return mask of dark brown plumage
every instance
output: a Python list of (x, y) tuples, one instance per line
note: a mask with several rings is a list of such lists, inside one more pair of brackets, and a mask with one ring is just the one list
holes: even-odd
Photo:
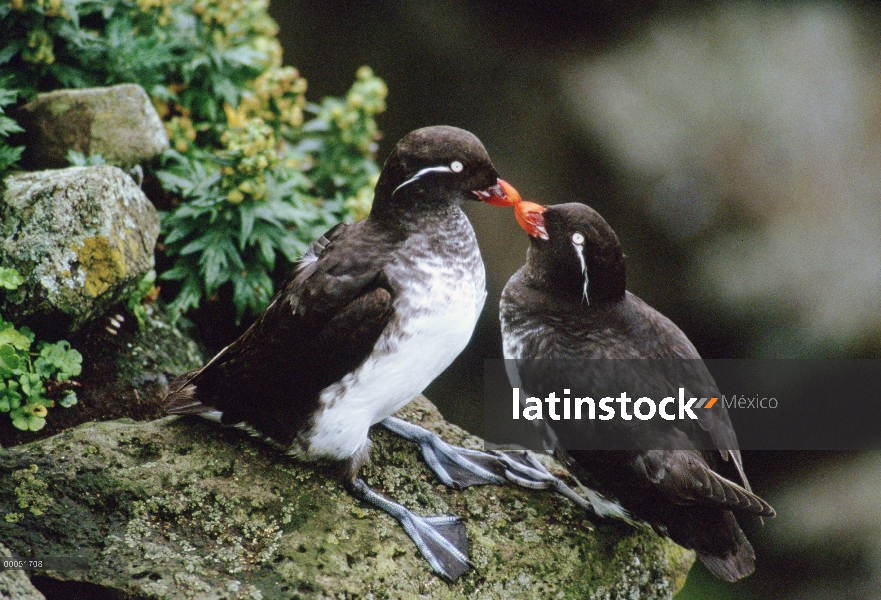
[[(553, 378), (546, 361), (528, 359), (583, 359), (584, 368), (568, 375), (587, 389), (630, 390), (634, 398), (644, 395), (656, 399), (675, 395), (675, 385), (684, 385), (692, 397), (719, 397), (718, 389), (691, 342), (674, 323), (626, 290), (625, 260), (616, 234), (596, 211), (580, 203), (547, 207), (540, 215), (540, 227), (534, 228), (526, 264), (508, 282), (501, 299), (501, 320), (506, 359), (523, 359), (516, 370), (520, 385), (531, 395), (543, 397)], [(771, 506), (751, 492), (733, 430), (724, 408), (701, 415), (701, 421), (665, 421), (649, 426), (644, 422), (542, 421), (548, 443), (560, 459), (590, 487), (617, 503), (632, 519), (648, 523), (678, 543), (694, 550), (715, 575), (732, 582), (754, 571), (755, 553), (736, 520), (744, 515), (775, 516)], [(585, 449), (588, 438), (599, 448), (606, 442), (634, 448), (615, 451)], [(632, 366), (625, 368), (605, 368), (598, 362), (588, 364), (586, 359), (615, 361)], [(629, 362), (621, 359), (655, 359)]]

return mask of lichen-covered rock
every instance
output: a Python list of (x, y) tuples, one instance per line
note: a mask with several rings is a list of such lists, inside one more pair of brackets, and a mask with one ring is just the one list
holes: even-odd
[(103, 314), (127, 295), (153, 266), (153, 253), (159, 229), (156, 210), (131, 177), (116, 167), (100, 166), (42, 171), (11, 176), (5, 179), (0, 202), (0, 265), (14, 267), (25, 277), (25, 283), (18, 290), (7, 292), (0, 299), (0, 313), (6, 319), (57, 335), (63, 335), (76, 330), (91, 319)]
[[(477, 487), (459, 491), (442, 487), (423, 463), (415, 446), (384, 431), (374, 431), (373, 461), (362, 471), (369, 484), (422, 514), (454, 513), (465, 518), (474, 569), (451, 585), (435, 576), (396, 521), (348, 496), (332, 469), (300, 464), (237, 430), (225, 430), (197, 418), (169, 418), (146, 423), (118, 421), (84, 425), (51, 438), (0, 452), (0, 537), (16, 554), (88, 556), (90, 571), (49, 572), (55, 590), (63, 596), (66, 586), (91, 585), (124, 598), (176, 599), (264, 598), (597, 598), (670, 598), (684, 580), (694, 555), (650, 533), (626, 533), (609, 527), (594, 527), (585, 513), (566, 500), (550, 494), (506, 487)], [(434, 430), (450, 441), (475, 448), (481, 441), (444, 422), (431, 403), (418, 398), (399, 415)]]
[[(20, 570), (12, 570), (6, 571), (0, 570), (0, 600), (45, 600), (45, 597), (32, 585), (25, 572)], [(11, 552), (4, 546), (0, 543), (0, 558), (12, 556)]]
[(31, 169), (59, 168), (67, 165), (66, 154), (71, 148), (86, 155), (100, 154), (109, 162), (121, 166), (128, 167), (145, 162), (158, 155), (169, 146), (168, 137), (162, 122), (145, 91), (139, 85), (123, 84), (104, 88), (60, 90), (42, 94), (16, 111), (15, 118), (25, 131), (20, 137), (26, 148), (20, 164)]

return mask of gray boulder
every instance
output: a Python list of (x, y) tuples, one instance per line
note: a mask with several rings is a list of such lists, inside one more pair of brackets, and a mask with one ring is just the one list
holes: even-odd
[(25, 283), (17, 290), (4, 293), (0, 299), (0, 313), (5, 319), (56, 335), (63, 335), (76, 330), (126, 297), (153, 266), (153, 253), (159, 230), (158, 218), (155, 209), (131, 177), (116, 167), (100, 166), (50, 170), (10, 176), (4, 180), (0, 205), (0, 266), (15, 267), (25, 278)]
[[(110, 597), (163, 599), (280, 598), (612, 598), (669, 599), (682, 586), (694, 554), (648, 532), (629, 533), (591, 524), (587, 514), (559, 496), (508, 487), (477, 487), (457, 491), (441, 486), (422, 461), (415, 446), (381, 430), (373, 432), (372, 462), (362, 472), (369, 484), (422, 514), (456, 514), (465, 518), (474, 570), (450, 585), (435, 576), (396, 521), (348, 496), (332, 469), (297, 463), (240, 431), (221, 428), (197, 418), (169, 418), (141, 423), (125, 420), (87, 424), (41, 441), (12, 448), (0, 456), (0, 538), (17, 554), (89, 557), (90, 570), (40, 573), (40, 577), (61, 597), (89, 585)], [(451, 442), (478, 448), (481, 441), (444, 421), (433, 405), (420, 397), (398, 415), (433, 430)]]
[(20, 164), (29, 169), (59, 168), (68, 165), (65, 155), (70, 148), (87, 155), (100, 154), (110, 163), (128, 168), (149, 160), (158, 155), (169, 146), (169, 140), (163, 124), (145, 91), (138, 84), (124, 84), (110, 87), (72, 90), (62, 90), (41, 94), (15, 112), (14, 117), (25, 131), (17, 140), (27, 145)]

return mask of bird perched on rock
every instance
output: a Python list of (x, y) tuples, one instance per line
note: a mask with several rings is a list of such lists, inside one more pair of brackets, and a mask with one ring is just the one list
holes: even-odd
[[(625, 259), (617, 236), (603, 218), (587, 205), (572, 203), (546, 207), (521, 201), (516, 191), (502, 181), (508, 199), (494, 199), (494, 203), (514, 205), (518, 221), (531, 237), (526, 264), (509, 280), (502, 294), (500, 312), (504, 350), (512, 380), (530, 395), (541, 395), (561, 364), (572, 364), (567, 380), (621, 391), (647, 387), (658, 398), (675, 395), (680, 385), (693, 396), (718, 397), (719, 391), (694, 346), (676, 324), (626, 290)], [(725, 408), (721, 403), (713, 410), (701, 411), (701, 420), (660, 421), (652, 426), (638, 420), (609, 422), (547, 419), (539, 421), (547, 447), (592, 490), (595, 511), (646, 524), (684, 546), (695, 550), (704, 564), (719, 578), (734, 582), (754, 571), (755, 553), (736, 520), (746, 515), (775, 516), (771, 506), (752, 492), (743, 469), (741, 455)], [(589, 436), (616, 435), (628, 450), (610, 450), (584, 443)]]
[(374, 206), (367, 220), (351, 225), (339, 225), (314, 242), (262, 316), (241, 336), (200, 369), (181, 376), (171, 383), (167, 411), (173, 414), (195, 414), (260, 434), (299, 459), (341, 461), (346, 485), (351, 494), (382, 509), (398, 519), (432, 567), (445, 578), (454, 579), (469, 568), (465, 528), (455, 516), (421, 517), (367, 487), (357, 474), (369, 455), (368, 428), (382, 421), (389, 429), (419, 442), (430, 464), (449, 486), (504, 482), (502, 477), (481, 467), (481, 454), (449, 447), (419, 428), (390, 416), (422, 391), (467, 345), (485, 300), (485, 272), (473, 229), (460, 206), (467, 200), (504, 201), (497, 174), (483, 145), (472, 133), (454, 127), (438, 126), (415, 130), (399, 141), (384, 165), (375, 190)]

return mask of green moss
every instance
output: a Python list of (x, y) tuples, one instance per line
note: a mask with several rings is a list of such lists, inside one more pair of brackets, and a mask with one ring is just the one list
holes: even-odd
[[(346, 495), (335, 469), (301, 464), (242, 434), (193, 419), (168, 418), (150, 423), (111, 422), (86, 425), (39, 443), (14, 448), (0, 458), (0, 473), (30, 469), (28, 461), (37, 455), (66, 458), (41, 466), (40, 475), (63, 498), (42, 516), (29, 516), (27, 529), (0, 520), (0, 535), (14, 551), (37, 548), (54, 555), (88, 553), (92, 566), (85, 579), (135, 597), (183, 598), (197, 596), (287, 598), (373, 597), (378, 598), (670, 598), (694, 556), (649, 532), (630, 533), (591, 525), (587, 515), (565, 499), (541, 492), (485, 486), (456, 491), (441, 486), (420, 459), (416, 446), (381, 431), (374, 432), (374, 457), (363, 473), (373, 486), (421, 514), (456, 514), (464, 517), (475, 570), (451, 585), (434, 576), (396, 520)], [(429, 404), (418, 400), (406, 417), (434, 429), (451, 442), (475, 445), (475, 439), (442, 421)], [(18, 508), (0, 493), (0, 508), (8, 513)]]
[(18, 507), (22, 509), (27, 509), (34, 516), (41, 516), (47, 507), (51, 506), (54, 501), (47, 493), (49, 485), (37, 475), (39, 468), (36, 464), (32, 464), (26, 468), (15, 471), (10, 478), (15, 485), (14, 491)]

